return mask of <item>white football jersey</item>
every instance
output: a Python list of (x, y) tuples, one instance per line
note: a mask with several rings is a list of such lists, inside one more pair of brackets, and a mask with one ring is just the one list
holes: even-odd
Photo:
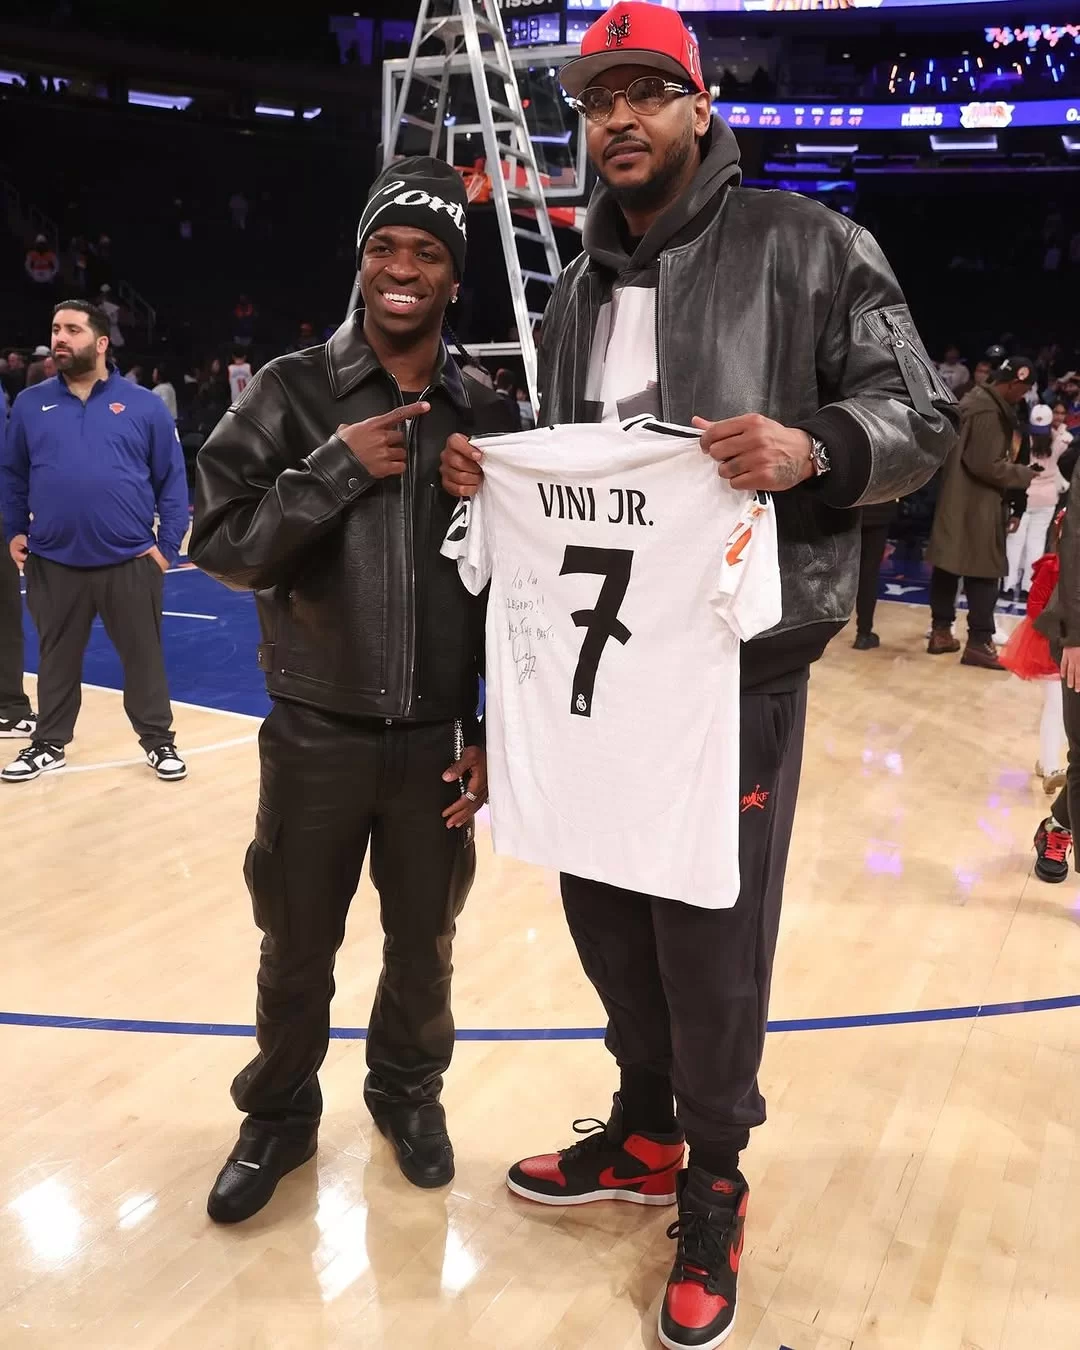
[(767, 496), (732, 489), (700, 447), (700, 432), (644, 417), (621, 423), (559, 426), (483, 439), (484, 483), (476, 497), (456, 509), (442, 552), (457, 561), (464, 585), (475, 595), (491, 582), (486, 628), (487, 740), (493, 841), (496, 851), (587, 878), (708, 908), (731, 907), (738, 898), (740, 644), (780, 621), (781, 599), (774, 512)]

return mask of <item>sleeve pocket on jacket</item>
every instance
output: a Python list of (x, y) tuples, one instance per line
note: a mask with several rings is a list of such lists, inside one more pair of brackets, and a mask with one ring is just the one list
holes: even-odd
[(260, 801), (257, 810), (255, 825), (254, 843), (268, 853), (273, 853), (278, 840), (282, 824), (281, 814)]

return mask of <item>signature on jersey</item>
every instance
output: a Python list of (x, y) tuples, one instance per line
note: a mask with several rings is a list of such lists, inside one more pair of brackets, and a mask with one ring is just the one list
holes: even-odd
[(518, 683), (522, 684), (533, 678), (536, 668), (536, 659), (533, 653), (530, 636), (520, 633), (512, 637), (512, 655), (517, 671)]

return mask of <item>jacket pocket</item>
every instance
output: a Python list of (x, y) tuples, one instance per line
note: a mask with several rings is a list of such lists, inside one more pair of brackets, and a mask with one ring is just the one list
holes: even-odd
[(868, 314), (865, 320), (876, 337), (892, 354), (913, 406), (923, 417), (934, 413), (934, 399), (951, 403), (955, 401), (950, 391), (945, 389), (923, 350), (906, 305), (895, 305), (881, 308)]
[(251, 898), (255, 925), (276, 943), (284, 942), (288, 936), (287, 913), (287, 899), (282, 848), (282, 815), (260, 800), (256, 815), (254, 837), (248, 849), (244, 866), (244, 876)]

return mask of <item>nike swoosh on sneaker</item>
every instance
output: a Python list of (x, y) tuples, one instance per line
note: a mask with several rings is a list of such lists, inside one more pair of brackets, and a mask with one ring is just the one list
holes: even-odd
[(599, 1185), (606, 1187), (624, 1187), (645, 1182), (663, 1174), (661, 1172), (650, 1172), (640, 1176), (630, 1177), (621, 1177), (616, 1175), (612, 1167), (604, 1169), (599, 1175), (598, 1180)]
[(53, 409), (59, 406), (57, 403), (52, 405), (42, 405), (42, 411), (48, 411)]

